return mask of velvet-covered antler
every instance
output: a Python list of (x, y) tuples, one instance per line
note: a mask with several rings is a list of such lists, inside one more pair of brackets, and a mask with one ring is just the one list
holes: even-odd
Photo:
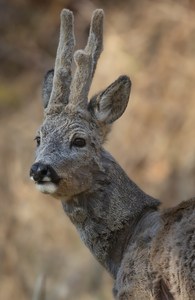
[(98, 59), (102, 51), (103, 45), (103, 20), (104, 14), (102, 9), (96, 9), (93, 14), (90, 27), (90, 31), (88, 41), (86, 46), (84, 50), (77, 50), (74, 55), (74, 59), (76, 64), (76, 69), (74, 77), (71, 86), (70, 95), (69, 100), (72, 104), (81, 106), (81, 107), (85, 108), (87, 104), (87, 98), (93, 77), (96, 67)]
[(67, 9), (63, 9), (61, 13), (61, 23), (59, 43), (56, 56), (54, 72), (53, 83), (52, 90), (49, 103), (49, 107), (54, 105), (67, 104), (69, 99), (71, 80), (72, 82), (71, 69), (72, 61), (75, 42), (73, 30), (73, 13)]

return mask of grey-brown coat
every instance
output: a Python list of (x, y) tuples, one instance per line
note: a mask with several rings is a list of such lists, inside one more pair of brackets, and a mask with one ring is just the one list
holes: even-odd
[(37, 143), (36, 160), (31, 169), (30, 174), (37, 187), (41, 192), (50, 194), (57, 198), (61, 199), (63, 207), (80, 234), (81, 238), (97, 259), (112, 275), (115, 281), (113, 292), (116, 299), (122, 300), (127, 299), (143, 300), (148, 299), (162, 299), (191, 300), (195, 299), (195, 199), (184, 202), (175, 208), (162, 213), (158, 209), (160, 202), (144, 193), (136, 184), (132, 182), (110, 154), (106, 152), (102, 146), (113, 122), (123, 114), (128, 102), (131, 85), (130, 79), (126, 76), (121, 76), (107, 88), (88, 101), (88, 94), (98, 60), (102, 50), (103, 10), (96, 10), (92, 18), (88, 43), (84, 50), (75, 51), (74, 57), (76, 65), (76, 71), (72, 80), (72, 73), (71, 68), (74, 48), (73, 15), (69, 10), (63, 10), (61, 16), (61, 23), (60, 38), (54, 70), (49, 71), (45, 78), (43, 90), (43, 99), (45, 111), (45, 117), (36, 137)]

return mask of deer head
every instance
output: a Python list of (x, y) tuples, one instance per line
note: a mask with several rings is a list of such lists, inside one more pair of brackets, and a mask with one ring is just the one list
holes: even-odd
[[(131, 84), (130, 79), (126, 76), (121, 76), (103, 91), (98, 94), (88, 101), (88, 94), (97, 64), (98, 59), (101, 53), (103, 44), (103, 11), (100, 9), (95, 10), (92, 17), (89, 36), (87, 44), (84, 50), (78, 50), (73, 54), (75, 41), (73, 30), (73, 15), (71, 11), (64, 9), (61, 14), (61, 23), (59, 43), (55, 63), (55, 68), (47, 73), (45, 77), (43, 89), (44, 119), (43, 123), (38, 131), (35, 139), (37, 143), (36, 159), (30, 170), (30, 175), (37, 187), (41, 192), (51, 194), (55, 197), (68, 200), (77, 195), (91, 189), (94, 183), (96, 174), (103, 171), (103, 165), (101, 159), (102, 145), (104, 141), (112, 123), (122, 115), (127, 105), (129, 97)], [(73, 56), (76, 64), (76, 70), (73, 77), (71, 69)]]

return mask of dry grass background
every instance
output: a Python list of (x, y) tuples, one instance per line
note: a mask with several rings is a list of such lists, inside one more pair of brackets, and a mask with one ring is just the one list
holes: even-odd
[(83, 46), (86, 38), (90, 16), (95, 7), (104, 7), (106, 15), (104, 51), (99, 62), (91, 94), (103, 88), (121, 74), (129, 74), (133, 82), (133, 86), (130, 103), (124, 115), (115, 125), (106, 146), (136, 183), (149, 194), (162, 200), (165, 206), (172, 206), (195, 195), (195, 140), (194, 136), (195, 116), (195, 1), (148, 0), (104, 1), (77, 1), (65, 0), (51, 1), (0, 0), (0, 62), (1, 66), (0, 81), (0, 144), (0, 300), (22, 299), (31, 299), (36, 281), (42, 274), (46, 274), (46, 299), (65, 300), (107, 300), (112, 299), (111, 289), (112, 280), (98, 264), (80, 241), (75, 229), (64, 214), (60, 203), (53, 199), (39, 194), (28, 177), (29, 168), (33, 160), (34, 144), (33, 140), (35, 132), (42, 119), (41, 94), (41, 84), (44, 72), (53, 66), (59, 31), (59, 13), (62, 7), (68, 7), (74, 11), (76, 19), (76, 32), (78, 47)]

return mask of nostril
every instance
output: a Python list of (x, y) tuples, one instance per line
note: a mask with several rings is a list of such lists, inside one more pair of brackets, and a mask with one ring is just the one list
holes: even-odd
[(36, 163), (32, 165), (30, 172), (30, 177), (32, 177), (34, 181), (42, 181), (46, 175), (47, 177), (48, 175), (48, 166), (44, 164), (40, 163)]
[(36, 162), (38, 163), (33, 164), (30, 171), (30, 176), (34, 181), (38, 182), (45, 181), (45, 182), (50, 181), (56, 183), (58, 183), (60, 179), (60, 178), (56, 172), (50, 165), (45, 164), (38, 162), (40, 163)]
[(37, 171), (40, 175), (45, 176), (48, 174), (48, 169), (47, 165), (42, 165), (38, 167)]

